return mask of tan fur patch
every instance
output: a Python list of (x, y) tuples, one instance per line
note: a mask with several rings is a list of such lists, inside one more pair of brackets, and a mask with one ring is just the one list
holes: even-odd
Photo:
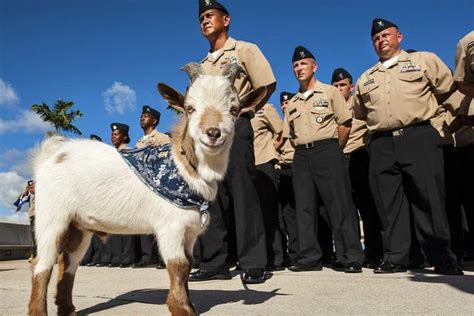
[(213, 107), (207, 106), (204, 110), (199, 123), (199, 128), (203, 131), (204, 131), (208, 128), (212, 128), (213, 127), (217, 128), (219, 127), (221, 122), (222, 122), (222, 113)]
[(195, 169), (198, 163), (198, 160), (195, 154), (194, 149), (194, 144), (192, 139), (187, 133), (187, 118), (183, 117), (180, 122), (173, 131), (172, 136), (172, 150), (176, 153), (175, 157), (179, 160), (186, 170), (189, 175), (196, 178), (199, 177)]
[(184, 259), (174, 259), (168, 261), (166, 266), (167, 268), (170, 280), (170, 288), (167, 300), (168, 307), (172, 315), (197, 315), (197, 313), (190, 301), (187, 286), (190, 269), (190, 265), (188, 261)]
[(67, 154), (66, 153), (62, 153), (58, 155), (56, 159), (56, 163), (58, 164), (64, 162), (66, 160), (67, 156)]
[(36, 316), (43, 315), (47, 315), (47, 290), (52, 271), (52, 269), (45, 271), (36, 275), (33, 275), (32, 280), (32, 286), (30, 300), (28, 310), (28, 314)]

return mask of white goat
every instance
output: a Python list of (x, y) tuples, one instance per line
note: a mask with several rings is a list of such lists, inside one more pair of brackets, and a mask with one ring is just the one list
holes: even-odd
[[(142, 182), (124, 160), (116, 149), (100, 142), (88, 140), (74, 140), (57, 137), (51, 137), (43, 142), (33, 158), (33, 166), (36, 185), (36, 236), (38, 244), (38, 255), (33, 266), (32, 288), (29, 306), (29, 315), (47, 315), (47, 289), (53, 266), (57, 260), (59, 267), (56, 300), (59, 315), (76, 314), (72, 299), (72, 290), (76, 270), (89, 245), (93, 233), (106, 234), (147, 234), (154, 233), (157, 237), (161, 254), (166, 263), (170, 281), (170, 288), (167, 303), (172, 315), (195, 315), (196, 311), (189, 298), (188, 281), (194, 243), (203, 230), (198, 207), (191, 209), (179, 208), (156, 194)], [(191, 77), (191, 84), (185, 96), (164, 84), (158, 84), (158, 91), (172, 107), (182, 112), (182, 119), (173, 132), (171, 153), (179, 173), (195, 193), (210, 201), (216, 197), (217, 182), (225, 176), (234, 130), (234, 122), (239, 113), (250, 109), (258, 104), (266, 93), (265, 87), (255, 90), (242, 98), (241, 103), (232, 84), (240, 68), (236, 65), (229, 66), (222, 76), (204, 75), (200, 64), (192, 63), (183, 68)]]

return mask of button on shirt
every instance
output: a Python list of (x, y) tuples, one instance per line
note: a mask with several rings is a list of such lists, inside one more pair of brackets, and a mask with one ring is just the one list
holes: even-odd
[(159, 145), (169, 143), (171, 141), (168, 135), (159, 132), (155, 129), (151, 134), (145, 135), (137, 141), (136, 146), (137, 148), (141, 148), (152, 145)]
[(435, 54), (428, 52), (417, 52), (410, 54), (402, 51), (398, 59), (390, 67), (386, 68), (380, 62), (362, 74), (356, 85), (353, 107), (354, 111), (354, 117), (365, 120), (370, 131), (378, 131), (398, 129), (420, 122), (429, 120), (436, 115), (438, 104), (435, 96), (449, 92), (454, 80), (449, 69)]
[(251, 124), (254, 131), (254, 142), (255, 164), (257, 165), (265, 163), (278, 158), (278, 154), (274, 145), (274, 140), (279, 133), (282, 132), (283, 124), (282, 120), (272, 104), (265, 104), (255, 115), (251, 120)]
[(276, 81), (269, 63), (258, 47), (254, 44), (242, 41), (238, 41), (229, 37), (223, 47), (215, 58), (212, 53), (208, 53), (207, 57), (201, 62), (205, 73), (209, 75), (221, 75), (226, 66), (233, 63), (239, 64), (243, 70), (235, 81), (234, 85), (240, 97), (253, 90), (262, 86), (268, 86)]
[(298, 93), (290, 100), (285, 117), (283, 131), (283, 138), (292, 138), (296, 146), (309, 143), (320, 140), (329, 139), (338, 137), (337, 127), (342, 124), (350, 120), (352, 116), (344, 98), (338, 89), (332, 86), (317, 81), (315, 87), (306, 98), (302, 93)]
[[(365, 147), (368, 145), (368, 130), (365, 121), (357, 119), (353, 117), (352, 120), (352, 124), (350, 134), (347, 142), (343, 150), (344, 154), (348, 154)], [(353, 96), (350, 96), (347, 101), (347, 105), (352, 114), (352, 108)]]

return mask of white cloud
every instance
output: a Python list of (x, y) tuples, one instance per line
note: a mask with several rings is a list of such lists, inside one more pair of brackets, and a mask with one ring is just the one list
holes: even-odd
[(49, 129), (51, 125), (43, 121), (40, 116), (33, 112), (25, 110), (21, 110), (20, 114), (17, 118), (9, 120), (5, 120), (0, 118), (0, 134), (15, 133), (20, 131), (24, 131), (28, 133), (39, 132), (43, 132)]
[(30, 161), (32, 153), (35, 150), (32, 148), (24, 150), (19, 150), (15, 148), (11, 148), (6, 150), (0, 154), (0, 167), (6, 170), (12, 171), (23, 177), (31, 178), (32, 174), (31, 164)]
[(0, 78), (0, 106), (8, 105), (12, 105), (16, 104), (19, 100), (19, 99), (16, 93), (12, 87), (11, 84), (5, 81), (4, 82), (2, 78)]
[(16, 200), (18, 196), (24, 188), (26, 184), (27, 180), (19, 175), (19, 174), (13, 171), (9, 171), (7, 172), (0, 172), (0, 207), (9, 210), (15, 210), (16, 208), (13, 204)]
[(136, 106), (136, 92), (128, 86), (120, 82), (115, 82), (112, 86), (102, 93), (104, 99), (105, 109), (109, 114), (117, 113), (122, 115), (128, 110), (133, 110)]
[[(4, 214), (0, 213), (0, 222), (14, 223), (21, 224), (30, 224), (29, 218), (28, 217), (28, 213), (22, 209), (22, 211), (14, 213), (6, 213)], [(25, 207), (26, 206), (22, 207), (25, 208)]]

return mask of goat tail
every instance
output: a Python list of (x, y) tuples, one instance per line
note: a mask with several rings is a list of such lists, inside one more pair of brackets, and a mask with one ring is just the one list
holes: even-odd
[(31, 163), (34, 174), (36, 174), (39, 169), (43, 163), (47, 161), (54, 153), (56, 153), (66, 139), (67, 138), (57, 135), (49, 136), (38, 146), (37, 146), (31, 156)]

